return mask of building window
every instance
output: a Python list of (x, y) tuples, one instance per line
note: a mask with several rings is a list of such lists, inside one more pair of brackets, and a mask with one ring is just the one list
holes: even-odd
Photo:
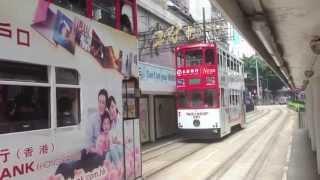
[(72, 69), (60, 68), (56, 67), (56, 89), (57, 111), (57, 127), (71, 126), (76, 125), (80, 123), (80, 93), (79, 80), (79, 76), (77, 71)]
[(48, 78), (47, 67), (35, 65), (0, 61), (0, 133), (9, 133), (42, 129), (46, 129), (50, 127), (50, 86), (48, 82)]
[(186, 55), (186, 66), (200, 65), (202, 61), (202, 50), (196, 50), (192, 51), (187, 51), (185, 57)]
[(53, 3), (57, 5), (58, 6), (65, 8), (82, 15), (85, 16), (86, 16), (87, 12), (87, 0), (53, 0)]

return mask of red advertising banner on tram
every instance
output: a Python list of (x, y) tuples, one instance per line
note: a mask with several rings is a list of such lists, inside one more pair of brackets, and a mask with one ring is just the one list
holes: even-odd
[(187, 67), (177, 68), (176, 73), (177, 80), (176, 83), (177, 90), (183, 90), (209, 88), (215, 88), (213, 89), (219, 88), (218, 79), (218, 74), (217, 65), (199, 65), (201, 66), (193, 67)]

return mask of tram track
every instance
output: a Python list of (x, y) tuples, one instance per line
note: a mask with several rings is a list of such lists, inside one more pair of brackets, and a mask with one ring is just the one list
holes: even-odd
[(265, 110), (261, 113), (263, 114), (256, 114), (255, 116), (247, 118), (246, 121), (246, 125), (250, 124), (260, 119), (260, 118), (265, 116), (271, 112), (271, 110), (269, 109)]
[[(203, 145), (203, 146), (198, 148), (193, 151), (191, 151), (183, 156), (180, 157), (170, 163), (166, 164), (166, 165), (159, 168), (151, 173), (145, 173), (144, 176), (146, 178), (150, 178), (157, 174), (170, 168), (178, 163), (179, 163), (187, 159), (196, 153), (201, 151), (205, 149), (210, 145), (211, 146), (218, 146), (216, 145), (223, 143), (221, 142), (217, 142), (219, 143), (209, 144)], [(270, 114), (271, 118), (270, 116), (271, 119), (276, 117), (281, 113), (280, 109), (278, 112), (273, 112), (271, 116), (271, 111), (269, 110), (265, 111), (263, 111), (263, 114), (256, 115), (250, 118), (256, 118), (258, 119), (262, 117), (266, 117)], [(238, 139), (244, 134), (239, 132), (241, 134), (234, 134), (237, 136), (239, 136)], [(224, 137), (223, 141), (226, 140), (231, 140), (229, 139), (225, 139)], [(252, 124), (250, 125), (254, 126), (256, 125)], [(234, 137), (236, 136), (232, 136)], [(231, 138), (233, 139), (235, 138)], [(164, 154), (166, 154), (165, 152)]]
[(236, 151), (232, 154), (220, 165), (208, 175), (205, 179), (209, 179), (218, 180), (229, 170), (233, 167), (233, 164), (239, 160), (257, 140), (261, 137), (271, 128), (272, 128), (279, 119), (280, 118), (285, 117), (286, 113), (281, 110), (274, 116), (277, 119), (271, 120), (261, 128), (261, 131), (259, 131), (252, 136), (242, 145), (238, 148), (239, 150), (240, 151)]
[(143, 177), (147, 179), (148, 178), (164, 170), (165, 169), (169, 168), (173, 166), (178, 162), (182, 161), (183, 160), (204, 148), (210, 145), (211, 144), (207, 144), (203, 145), (195, 149), (188, 152), (176, 159), (171, 162), (167, 163), (164, 164), (166, 165), (163, 165), (155, 170), (154, 170), (151, 172), (145, 172), (143, 175)]
[[(143, 163), (145, 163), (152, 160), (157, 158), (160, 157), (160, 156), (175, 150), (184, 146), (188, 144), (186, 143), (181, 142), (186, 140), (185, 139), (183, 140), (182, 138), (182, 140), (176, 143), (172, 143), (159, 148), (156, 148), (155, 150), (144, 153), (145, 159), (143, 157)], [(256, 120), (266, 115), (270, 112), (270, 110), (266, 110), (266, 113), (265, 110), (260, 110), (255, 113), (250, 119), (256, 119)], [(150, 154), (155, 154), (153, 155), (148, 156), (150, 157), (145, 157), (149, 155)], [(263, 114), (260, 114), (260, 112), (263, 112)], [(179, 144), (179, 145), (176, 144), (180, 143)]]
[(270, 139), (269, 139), (264, 147), (265, 147), (263, 150), (256, 159), (251, 167), (247, 173), (244, 179), (248, 180), (252, 180), (256, 179), (256, 177), (260, 169), (261, 169), (267, 158), (269, 153), (270, 153), (271, 149), (273, 149), (276, 143), (279, 136), (280, 136), (281, 132), (284, 128), (286, 123), (287, 122), (283, 119), (280, 125), (276, 128), (275, 132)]
[[(152, 160), (157, 158), (160, 157), (160, 156), (175, 150), (179, 148), (181, 148), (186, 145), (188, 144), (182, 142), (187, 140), (186, 139), (182, 139), (182, 140), (176, 143), (171, 143), (162, 147), (158, 148), (155, 149), (155, 150), (144, 153), (145, 158), (147, 155), (151, 156), (144, 159), (143, 158), (143, 163), (145, 163)], [(270, 110), (258, 110), (254, 113), (256, 114), (250, 114), (253, 115), (249, 118), (251, 119), (255, 119), (256, 120), (252, 120), (247, 124), (249, 124), (270, 113)], [(150, 154), (156, 154), (154, 155), (148, 155)], [(179, 144), (179, 145), (176, 144), (180, 143)]]
[[(167, 153), (171, 153), (170, 152), (182, 147), (183, 146), (187, 145), (187, 143), (183, 143), (181, 142), (179, 143), (175, 143), (162, 148), (158, 149), (154, 151), (149, 152), (144, 155), (145, 158), (143, 158), (143, 163), (147, 162), (156, 158)], [(150, 154), (151, 154), (150, 156), (149, 154)], [(148, 158), (148, 154), (149, 156)]]

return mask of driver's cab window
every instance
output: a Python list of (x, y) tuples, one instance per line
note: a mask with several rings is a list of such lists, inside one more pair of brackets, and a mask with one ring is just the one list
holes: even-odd
[(186, 61), (186, 66), (188, 66), (201, 65), (202, 61), (202, 50), (200, 49), (198, 50), (186, 51), (185, 55)]

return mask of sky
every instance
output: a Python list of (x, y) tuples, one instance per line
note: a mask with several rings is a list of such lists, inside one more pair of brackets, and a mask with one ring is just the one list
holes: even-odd
[[(189, 9), (190, 7), (190, 12), (193, 18), (197, 21), (202, 21), (203, 17), (202, 16), (202, 9), (204, 6), (206, 13), (206, 19), (210, 19), (211, 15), (211, 5), (210, 0), (190, 0), (190, 4)], [(244, 55), (246, 56), (250, 56), (255, 54), (255, 51), (247, 41), (241, 37), (237, 40), (238, 42), (231, 45), (231, 50), (236, 56), (241, 57)]]
[(195, 20), (197, 21), (201, 21), (203, 19), (202, 14), (202, 8), (205, 8), (206, 19), (209, 19), (211, 15), (211, 5), (209, 1), (210, 0), (190, 0), (190, 4), (189, 9), (190, 7), (190, 12)]

